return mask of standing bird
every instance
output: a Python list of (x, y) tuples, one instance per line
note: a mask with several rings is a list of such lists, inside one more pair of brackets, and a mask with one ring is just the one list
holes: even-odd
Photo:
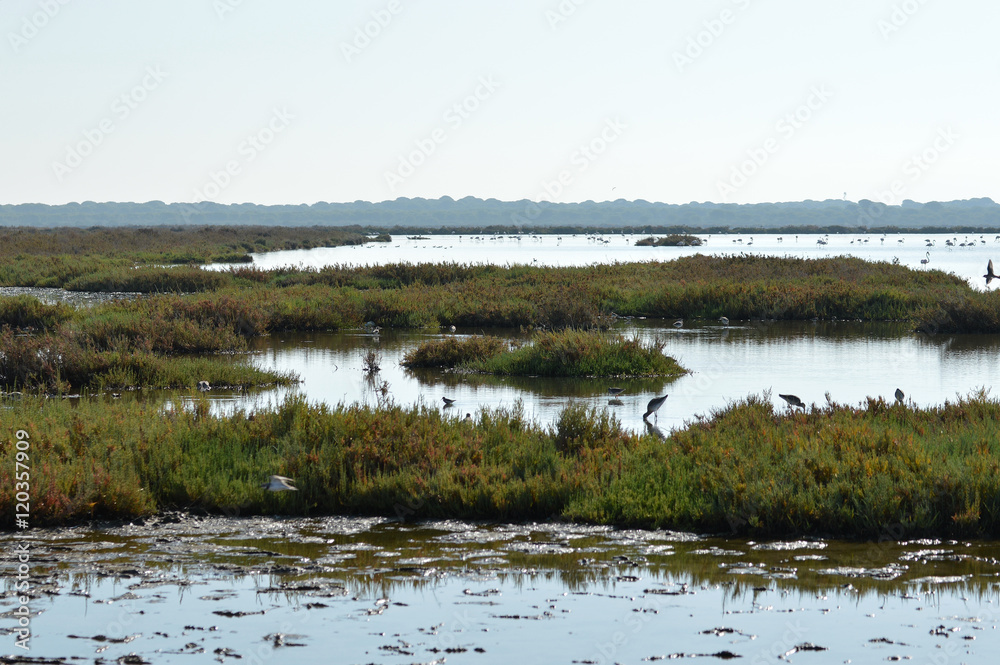
[(787, 404), (791, 407), (800, 407), (804, 409), (806, 405), (802, 402), (800, 398), (794, 395), (788, 394), (779, 394), (779, 397), (785, 400)]
[[(647, 405), (647, 410), (643, 417), (644, 422), (651, 414), (655, 414), (667, 399), (668, 395), (663, 395), (665, 396), (655, 398), (649, 401)], [(654, 419), (658, 418), (654, 415)]]
[(929, 263), (929, 258), (930, 254), (931, 253), (927, 252), (925, 254), (926, 258), (920, 260), (921, 264), (925, 265)]
[(455, 399), (451, 399), (443, 396), (442, 399), (446, 408), (451, 406), (455, 403)]
[(901, 389), (897, 388), (894, 395), (897, 402), (901, 403), (901, 405), (904, 401), (905, 397), (905, 395)]
[(994, 272), (992, 260), (989, 260), (987, 270), (987, 274), (983, 276), (986, 280), (986, 284), (989, 285), (992, 280), (999, 278)]
[(261, 485), (260, 488), (274, 492), (285, 491), (298, 491), (297, 488), (291, 485), (295, 480), (282, 476), (276, 475), (271, 475), (268, 482)]
[(197, 384), (197, 389), (202, 392), (206, 392), (211, 390), (211, 387), (208, 381), (204, 380), (200, 380)]

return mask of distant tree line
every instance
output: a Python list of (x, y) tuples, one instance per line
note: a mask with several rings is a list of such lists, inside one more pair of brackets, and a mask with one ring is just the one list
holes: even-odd
[(283, 226), (355, 226), (369, 231), (485, 233), (511, 232), (538, 233), (576, 233), (596, 230), (631, 233), (705, 233), (767, 231), (779, 233), (789, 232), (892, 232), (902, 230), (981, 232), (1000, 229), (1000, 206), (988, 198), (946, 202), (919, 203), (908, 200), (893, 206), (868, 200), (856, 202), (837, 200), (750, 204), (687, 203), (673, 204), (621, 200), (604, 202), (560, 203), (443, 197), (439, 199), (404, 198), (381, 202), (321, 203), (294, 205), (221, 204), (209, 202), (168, 204), (158, 201), (138, 203), (0, 204), (0, 226), (75, 227), (226, 225)]

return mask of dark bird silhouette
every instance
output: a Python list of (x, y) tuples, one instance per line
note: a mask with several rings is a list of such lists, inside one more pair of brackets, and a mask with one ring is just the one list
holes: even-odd
[(445, 407), (451, 406), (455, 403), (455, 399), (451, 399), (443, 396), (442, 399), (444, 403)]
[(799, 397), (789, 394), (779, 394), (779, 397), (785, 400), (787, 404), (791, 407), (800, 407), (804, 409), (806, 405), (802, 401)]
[(987, 274), (983, 276), (986, 280), (986, 284), (989, 285), (993, 279), (997, 279), (998, 277), (994, 272), (992, 260), (989, 260), (987, 270)]
[(901, 389), (897, 388), (894, 395), (897, 402), (902, 403), (904, 402), (905, 396), (905, 395)]
[(925, 254), (926, 258), (920, 260), (920, 263), (924, 265), (928, 264), (929, 262), (930, 253), (926, 252)]
[(608, 394), (612, 396), (612, 397), (616, 397), (621, 394), (625, 392), (625, 388), (614, 387), (610, 387), (612, 388), (608, 388)]
[[(643, 416), (643, 420), (647, 419), (649, 415), (656, 413), (666, 400), (669, 395), (663, 395), (665, 396), (655, 398), (649, 401), (647, 405), (647, 411)], [(655, 414), (654, 419), (656, 419)]]

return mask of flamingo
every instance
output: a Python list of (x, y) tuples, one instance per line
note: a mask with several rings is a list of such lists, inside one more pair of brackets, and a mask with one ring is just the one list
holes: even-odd
[(924, 265), (928, 264), (929, 262), (930, 253), (926, 252), (925, 254), (926, 258), (920, 260), (920, 263)]

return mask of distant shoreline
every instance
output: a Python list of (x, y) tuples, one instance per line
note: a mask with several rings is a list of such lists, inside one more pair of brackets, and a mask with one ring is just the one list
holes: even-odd
[(443, 197), (439, 199), (402, 198), (391, 201), (286, 205), (145, 202), (135, 203), (4, 204), (0, 206), (0, 226), (53, 227), (252, 226), (306, 227), (321, 226), (413, 233), (493, 233), (517, 231), (532, 233), (610, 232), (639, 233), (817, 233), (893, 233), (908, 230), (916, 232), (993, 233), (1000, 231), (1000, 205), (988, 198), (959, 201), (918, 203), (911, 200), (892, 206), (864, 199), (857, 202), (837, 200), (750, 204), (685, 203), (675, 204), (622, 200), (602, 202), (560, 203)]

